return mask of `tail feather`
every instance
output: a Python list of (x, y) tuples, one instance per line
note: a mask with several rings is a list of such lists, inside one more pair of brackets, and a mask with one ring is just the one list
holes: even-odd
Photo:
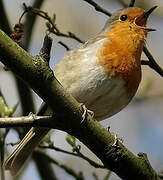
[(24, 163), (28, 158), (31, 154), (35, 148), (39, 143), (43, 137), (47, 134), (50, 129), (46, 128), (31, 128), (30, 130), (22, 140), (19, 145), (16, 149), (8, 158), (5, 162), (4, 164), (4, 168), (7, 170), (11, 170), (10, 171), (12, 175), (16, 175), (19, 171), (23, 165)]

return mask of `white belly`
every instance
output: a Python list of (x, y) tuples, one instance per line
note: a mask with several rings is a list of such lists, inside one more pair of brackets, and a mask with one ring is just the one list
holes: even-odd
[[(130, 101), (132, 97), (128, 97), (124, 84), (121, 80), (115, 79), (110, 79), (104, 71), (103, 67), (96, 64), (96, 57), (91, 54), (91, 52), (83, 53), (81, 49), (80, 51), (73, 51), (66, 55), (58, 65), (56, 65), (55, 72), (56, 77), (61, 83), (67, 91), (68, 91), (76, 98), (78, 102), (85, 104), (87, 108), (93, 111), (97, 120), (102, 120), (113, 115), (118, 112), (126, 106)], [(74, 59), (74, 55), (77, 57)]]

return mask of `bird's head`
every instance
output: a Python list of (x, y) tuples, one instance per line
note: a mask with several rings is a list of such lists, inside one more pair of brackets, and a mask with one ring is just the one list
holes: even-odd
[(105, 28), (104, 26), (103, 32), (111, 31), (112, 29), (116, 30), (117, 29), (128, 32), (128, 31), (143, 32), (146, 34), (150, 31), (154, 31), (155, 29), (150, 28), (146, 27), (146, 23), (149, 16), (157, 6), (155, 6), (153, 7), (147, 11), (145, 11), (141, 8), (133, 7), (126, 8), (118, 11), (114, 13), (113, 14), (110, 18), (106, 23)]

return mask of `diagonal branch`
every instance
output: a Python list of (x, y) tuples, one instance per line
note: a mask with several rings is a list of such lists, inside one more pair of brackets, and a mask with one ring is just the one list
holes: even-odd
[(56, 165), (62, 169), (67, 173), (72, 176), (75, 180), (84, 180), (84, 177), (79, 173), (81, 172), (77, 173), (71, 168), (67, 166), (66, 165), (59, 162), (58, 161), (47, 154), (41, 151), (38, 151), (38, 150), (34, 152), (34, 155), (37, 151), (37, 155), (38, 154), (45, 158), (45, 159), (51, 163), (55, 164)]
[(135, 1), (137, 0), (131, 0), (129, 6), (130, 7), (134, 7)]
[(54, 150), (60, 152), (74, 156), (81, 158), (85, 160), (92, 166), (96, 168), (103, 168), (104, 170), (105, 167), (103, 165), (99, 164), (92, 160), (87, 157), (80, 152), (81, 153), (76, 153), (67, 151), (55, 146), (52, 144), (51, 144), (47, 146), (40, 145), (39, 147), (41, 148)]
[[(0, 58), (1, 62), (5, 64), (9, 68), (16, 74), (29, 84), (33, 89), (51, 108), (55, 113), (55, 122), (54, 120), (43, 122), (45, 127), (49, 127), (50, 122), (52, 122), (50, 126), (65, 131), (73, 136), (77, 138), (82, 142), (101, 160), (105, 167), (113, 171), (123, 179), (129, 179), (136, 180), (140, 179), (147, 180), (158, 180), (160, 179), (158, 175), (151, 166), (148, 161), (146, 156), (141, 154), (137, 157), (126, 148), (112, 133), (108, 131), (103, 127), (88, 114), (83, 122), (81, 105), (69, 94), (65, 91), (59, 81), (55, 78), (53, 73), (46, 62), (40, 57), (32, 57), (8, 37), (0, 29)], [(34, 123), (38, 124), (38, 120)]]
[(159, 74), (160, 74), (161, 77), (163, 77), (163, 70), (156, 62), (152, 55), (146, 47), (144, 46), (143, 50), (149, 61), (141, 61), (142, 66), (143, 65), (147, 65), (154, 70)]
[(95, 10), (100, 12), (108, 16), (111, 16), (111, 13), (105, 9), (103, 8), (95, 2), (92, 0), (82, 0), (92, 5), (95, 9)]

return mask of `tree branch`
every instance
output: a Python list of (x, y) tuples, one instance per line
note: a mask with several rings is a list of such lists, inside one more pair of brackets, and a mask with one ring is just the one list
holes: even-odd
[[(76, 137), (82, 142), (91, 150), (96, 154), (99, 159), (103, 162), (104, 166), (113, 171), (122, 178), (128, 180), (126, 179), (138, 180), (136, 179), (151, 180), (159, 180), (159, 176), (157, 174), (152, 168), (148, 162), (144, 157), (137, 157), (119, 142), (112, 133), (109, 132), (96, 121), (88, 114), (83, 122), (81, 105), (69, 94), (65, 91), (61, 85), (54, 76), (53, 72), (49, 68), (47, 62), (40, 57), (32, 57), (8, 37), (0, 29), (0, 58), (1, 62), (5, 64), (9, 68), (16, 74), (29, 84), (33, 89), (51, 108), (55, 113), (55, 120), (51, 121), (51, 127), (55, 127), (68, 133)], [(46, 125), (44, 127), (50, 126), (45, 121)]]
[(154, 70), (159, 74), (160, 74), (161, 77), (163, 77), (163, 70), (156, 62), (152, 55), (146, 47), (144, 46), (143, 50), (149, 61), (141, 61), (142, 65), (147, 65)]
[(66, 44), (61, 41), (60, 41), (57, 43), (61, 45), (68, 51), (72, 50), (66, 45)]
[(56, 165), (62, 169), (77, 180), (84, 180), (84, 178), (80, 173), (76, 173), (73, 169), (59, 162), (48, 155), (41, 151), (36, 151), (33, 153), (37, 152), (37, 154), (39, 154), (43, 157), (48, 161), (51, 163), (55, 164)]
[(73, 33), (70, 32), (64, 33), (60, 31), (55, 23), (56, 19), (56, 15), (54, 14), (52, 18), (48, 15), (48, 13), (32, 7), (30, 6), (26, 6), (25, 2), (24, 5), (23, 3), (25, 11), (39, 16), (48, 21), (47, 25), (46, 23), (49, 32), (50, 32), (58, 36), (64, 37), (71, 38), (81, 43), (82, 43), (84, 42)]
[[(47, 122), (49, 122), (51, 124), (52, 121), (50, 120), (53, 119), (51, 116), (37, 116), (31, 113), (30, 112), (29, 116), (15, 117), (6, 117), (0, 118), (0, 128), (11, 127), (39, 127), (37, 126), (42, 127), (47, 126)], [(50, 124), (49, 127), (51, 127)]]
[(41, 153), (37, 151), (34, 151), (32, 155), (33, 158), (36, 164), (36, 166), (39, 172), (40, 176), (42, 180), (58, 180), (58, 179), (54, 173), (54, 171), (52, 167), (51, 166), (51, 162), (48, 160), (50, 159), (46, 157), (48, 156), (43, 155), (46, 153)]
[[(31, 112), (35, 112), (35, 107), (31, 90), (28, 87), (21, 79), (16, 77), (16, 82), (19, 94), (21, 104), (23, 112), (23, 115), (28, 115), (30, 111)], [(19, 44), (26, 50), (28, 50), (33, 31), (37, 16), (34, 14), (27, 14), (26, 17), (24, 25), (24, 36), (21, 43)], [(44, 1), (45, 0), (34, 0), (32, 7), (40, 9)]]
[[(19, 93), (18, 93), (20, 97), (20, 102), (22, 106), (23, 114), (26, 115), (30, 112), (34, 112), (34, 106), (33, 102), (32, 95), (29, 89), (24, 82), (19, 79), (21, 78), (19, 78), (14, 75), (14, 76), (18, 90)], [(9, 20), (8, 20), (4, 5), (3, 1), (1, 0), (0, 1), (0, 17), (4, 17), (2, 18), (1, 19), (0, 24), (0, 28), (10, 36), (12, 32), (11, 26)]]
[(136, 0), (131, 0), (129, 6), (130, 7), (134, 7), (135, 1)]
[(70, 155), (81, 158), (85, 160), (92, 166), (96, 168), (103, 168), (104, 170), (105, 167), (103, 165), (99, 164), (92, 160), (87, 157), (80, 152), (81, 153), (76, 153), (67, 151), (53, 145), (54, 144), (49, 144), (51, 145), (45, 146), (41, 145), (39, 146), (40, 148), (49, 149), (64, 153)]
[[(54, 171), (51, 166), (46, 160), (46, 159), (39, 154), (35, 153), (34, 155), (33, 153), (33, 158), (38, 169), (39, 173), (43, 180), (45, 179), (49, 179), (53, 180), (57, 179), (55, 175)], [(34, 26), (36, 22), (37, 16), (38, 15), (34, 14), (27, 13), (26, 16), (24, 27), (24, 38), (22, 39), (21, 46), (25, 49), (27, 50), (29, 47), (31, 40), (31, 39), (33, 32)], [(22, 100), (21, 99), (23, 110), (23, 115), (27, 115), (30, 112), (35, 112), (34, 103), (28, 87), (27, 89), (27, 86), (23, 84), (21, 87), (18, 86), (23, 93), (21, 95), (19, 92), (19, 96), (20, 96)], [(40, 9), (44, 2), (44, 0), (34, 0), (33, 3), (32, 7), (35, 8)], [(42, 56), (47, 56), (45, 57), (44, 57), (47, 61), (48, 62), (50, 58), (50, 52), (48, 52), (47, 53), (46, 48), (43, 48), (41, 52)], [(51, 42), (49, 41), (50, 42), (49, 45), (51, 46)], [(26, 98), (30, 98), (31, 99), (26, 99)], [(47, 49), (51, 49), (51, 47), (50, 48)]]
[(90, 4), (94, 7), (96, 11), (98, 11), (108, 16), (111, 16), (111, 13), (105, 9), (100, 6), (92, 0), (82, 0)]

